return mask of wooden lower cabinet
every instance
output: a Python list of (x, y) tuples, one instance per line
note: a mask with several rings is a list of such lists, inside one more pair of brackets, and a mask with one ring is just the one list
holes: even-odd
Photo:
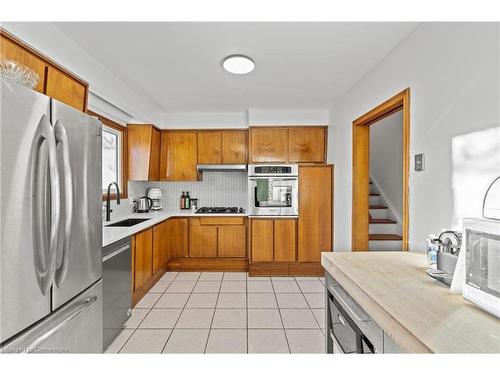
[(333, 201), (333, 165), (316, 165), (314, 166), (299, 166), (299, 204), (297, 260), (300, 262), (321, 262), (321, 252), (333, 251), (332, 236), (333, 213), (332, 215)]
[(254, 262), (273, 261), (274, 255), (274, 220), (270, 219), (251, 219), (251, 261)]
[(167, 243), (167, 259), (178, 257), (188, 257), (188, 219), (178, 218), (171, 218), (166, 221)]
[(149, 229), (134, 235), (134, 242), (135, 247), (134, 252), (134, 291), (140, 289), (151, 277), (153, 273), (153, 229)]
[(170, 239), (168, 230), (169, 226), (168, 220), (157, 225), (152, 228), (153, 232), (153, 250), (152, 269), (152, 273), (156, 274), (164, 269), (168, 260), (168, 243)]
[(293, 219), (278, 219), (274, 221), (274, 261), (296, 261), (296, 234), (297, 220)]
[(189, 238), (189, 257), (217, 257), (217, 226), (200, 226), (202, 225), (195, 226), (191, 225), (189, 231), (190, 231)]
[(297, 219), (251, 219), (251, 262), (269, 262), (294, 261), (296, 258), (296, 231)]
[(189, 258), (214, 258), (218, 257), (225, 258), (246, 258), (246, 230), (245, 219), (242, 217), (202, 217), (189, 219)]
[(243, 225), (230, 225), (226, 226), (222, 226), (218, 227), (218, 250), (217, 257), (223, 257), (246, 258), (247, 254), (246, 248), (246, 227)]

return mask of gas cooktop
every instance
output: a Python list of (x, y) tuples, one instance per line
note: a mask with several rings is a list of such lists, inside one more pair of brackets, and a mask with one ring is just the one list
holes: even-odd
[(241, 207), (201, 207), (194, 213), (201, 214), (242, 214), (246, 211)]

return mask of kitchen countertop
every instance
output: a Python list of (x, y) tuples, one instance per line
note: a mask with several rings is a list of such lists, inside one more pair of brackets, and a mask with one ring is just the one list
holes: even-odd
[[(188, 210), (163, 210), (159, 211), (154, 211), (147, 213), (133, 213), (123, 216), (115, 218), (108, 222), (103, 221), (102, 242), (102, 246), (104, 247), (119, 240), (132, 235), (155, 225), (163, 221), (173, 217), (201, 217), (205, 216), (212, 217), (219, 217), (223, 216), (234, 217), (245, 217), (248, 215), (244, 213), (232, 214), (197, 214)], [(107, 225), (131, 218), (148, 218), (148, 220), (130, 227), (107, 227)]]
[(401, 348), (412, 353), (430, 352), (441, 353), (468, 353), (489, 352), (500, 353), (500, 320), (465, 300), (462, 296), (451, 294), (448, 287), (426, 275), (427, 263), (425, 254), (402, 252), (348, 252), (344, 253), (323, 253), (321, 264), (372, 318)]

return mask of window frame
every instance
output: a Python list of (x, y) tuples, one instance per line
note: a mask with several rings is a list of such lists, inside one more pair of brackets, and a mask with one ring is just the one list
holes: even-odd
[[(95, 117), (104, 124), (103, 125), (117, 132), (121, 132), (121, 143), (119, 146), (119, 148), (121, 155), (119, 155), (120, 181), (119, 185), (120, 189), (120, 199), (124, 199), (128, 197), (128, 169), (127, 130), (126, 126), (124, 126), (112, 120), (90, 110), (87, 110), (87, 114)], [(116, 200), (116, 193), (112, 192), (110, 195), (110, 199)], [(106, 194), (104, 191), (102, 194), (102, 201), (106, 200)]]

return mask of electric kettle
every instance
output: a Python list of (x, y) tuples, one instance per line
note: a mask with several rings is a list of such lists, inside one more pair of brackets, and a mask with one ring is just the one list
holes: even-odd
[(145, 213), (149, 212), (149, 211), (153, 205), (153, 201), (150, 197), (143, 196), (138, 199), (135, 203), (136, 203), (135, 208), (135, 212), (141, 213)]

